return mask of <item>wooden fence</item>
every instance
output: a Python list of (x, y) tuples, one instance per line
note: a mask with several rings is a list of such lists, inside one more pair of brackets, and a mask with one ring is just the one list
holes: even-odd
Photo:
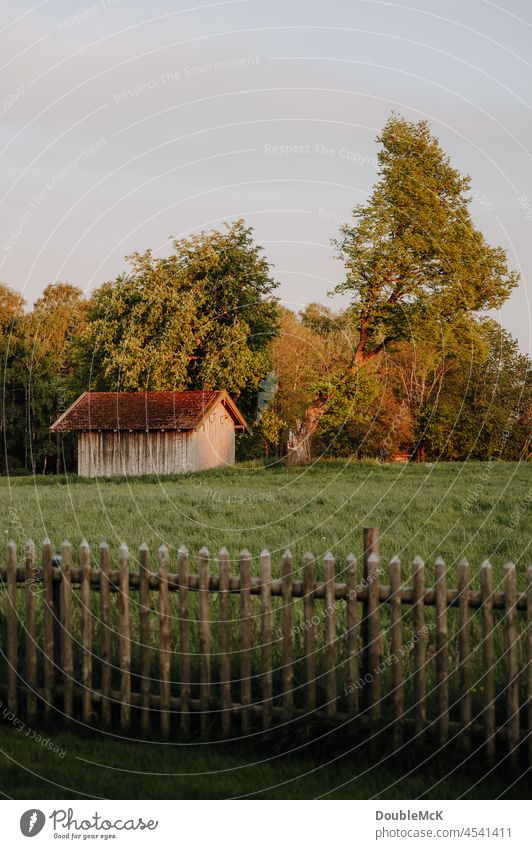
[(218, 738), (296, 722), (352, 723), (372, 734), (387, 735), (396, 749), (428, 732), (436, 733), (439, 746), (456, 738), (467, 752), (479, 744), (489, 761), (502, 752), (515, 766), (520, 752), (532, 762), (532, 567), (528, 567), (526, 592), (517, 592), (515, 565), (505, 565), (501, 589), (494, 585), (494, 570), (487, 561), (480, 568), (480, 587), (473, 587), (467, 561), (458, 563), (458, 588), (448, 589), (446, 563), (439, 557), (433, 566), (433, 585), (426, 586), (425, 565), (420, 557), (413, 561), (411, 586), (404, 586), (398, 558), (381, 568), (377, 529), (365, 529), (361, 570), (353, 554), (340, 564), (328, 553), (320, 564), (310, 553), (297, 565), (288, 551), (281, 558), (279, 578), (272, 577), (272, 557), (264, 550), (256, 562), (246, 550), (234, 562), (222, 548), (213, 569), (207, 548), (199, 550), (196, 575), (191, 573), (189, 552), (183, 547), (176, 552), (177, 572), (171, 572), (169, 550), (161, 546), (155, 566), (146, 544), (140, 547), (135, 571), (126, 545), (119, 546), (117, 569), (111, 569), (109, 546), (101, 544), (94, 569), (88, 544), (80, 546), (78, 567), (73, 564), (71, 544), (64, 542), (60, 556), (54, 556), (50, 542), (45, 540), (38, 564), (33, 543), (28, 541), (19, 564), (15, 542), (7, 543), (7, 563), (0, 571), (2, 624), (0, 688), (5, 696), (4, 719), (24, 713), (30, 723), (38, 712), (83, 722), (119, 723), (122, 731), (139, 721), (143, 731), (172, 737), (195, 733)]

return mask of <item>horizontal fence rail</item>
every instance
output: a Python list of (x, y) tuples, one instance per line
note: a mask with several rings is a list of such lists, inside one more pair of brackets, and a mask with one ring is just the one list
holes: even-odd
[(368, 736), (381, 735), (396, 749), (433, 732), (442, 746), (454, 740), (468, 752), (479, 745), (489, 761), (500, 752), (515, 766), (521, 756), (532, 762), (532, 567), (528, 568), (525, 592), (518, 592), (515, 564), (505, 565), (499, 589), (491, 563), (481, 564), (477, 587), (472, 586), (471, 569), (466, 559), (458, 562), (458, 588), (447, 587), (448, 570), (442, 558), (435, 560), (428, 587), (425, 563), (416, 557), (406, 587), (398, 557), (382, 568), (377, 529), (364, 530), (362, 565), (351, 553), (342, 563), (328, 553), (319, 561), (308, 552), (298, 564), (287, 550), (277, 563), (265, 549), (258, 558), (243, 550), (235, 562), (223, 548), (214, 559), (204, 547), (195, 559), (197, 572), (191, 572), (189, 551), (183, 546), (174, 555), (163, 545), (154, 558), (143, 544), (134, 559), (125, 544), (119, 547), (116, 568), (111, 568), (110, 548), (102, 543), (96, 556), (83, 542), (74, 566), (71, 544), (63, 543), (60, 555), (54, 555), (49, 540), (43, 543), (38, 563), (33, 542), (25, 544), (21, 563), (14, 542), (7, 543), (5, 567), (0, 568), (0, 649), (3, 660), (0, 676), (4, 719), (24, 712), (29, 722), (39, 713), (84, 723), (118, 724), (124, 732), (137, 723), (143, 732), (161, 734), (164, 738), (194, 734), (217, 739), (301, 722), (350, 723)]

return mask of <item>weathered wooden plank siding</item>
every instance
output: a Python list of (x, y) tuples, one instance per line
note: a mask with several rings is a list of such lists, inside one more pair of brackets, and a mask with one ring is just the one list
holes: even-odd
[(190, 432), (161, 431), (147, 432), (79, 432), (78, 437), (78, 475), (86, 477), (92, 477), (117, 475), (166, 474), (190, 470), (189, 453)]
[(118, 475), (168, 474), (206, 469), (234, 463), (235, 457), (235, 436), (233, 422), (222, 403), (219, 403), (197, 430), (179, 431), (95, 431), (78, 433), (78, 475), (85, 477), (100, 477)]

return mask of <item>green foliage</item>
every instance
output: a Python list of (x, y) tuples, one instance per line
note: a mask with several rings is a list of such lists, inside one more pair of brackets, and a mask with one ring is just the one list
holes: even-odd
[(328, 392), (329, 402), (320, 422), (316, 436), (315, 452), (332, 456), (366, 456), (370, 453), (364, 446), (364, 436), (368, 433), (381, 390), (379, 379), (374, 370), (368, 368), (355, 372), (351, 371), (335, 373), (331, 381), (324, 385), (323, 389)]
[(476, 325), (469, 350), (465, 349), (446, 374), (437, 396), (432, 403), (427, 403), (420, 409), (419, 438), (431, 457), (490, 459), (508, 459), (529, 456), (532, 427), (532, 363), (527, 356), (520, 354), (515, 340), (494, 321), (486, 319)]
[(286, 427), (286, 423), (276, 411), (274, 406), (269, 406), (262, 415), (255, 430), (258, 439), (260, 439), (263, 445), (264, 454), (267, 456), (274, 450), (278, 449), (281, 441), (281, 436)]
[(357, 318), (359, 335), (356, 362), (363, 362), (397, 340), (409, 338), (416, 326), (455, 320), (462, 313), (500, 307), (518, 281), (518, 274), (507, 269), (505, 252), (499, 247), (491, 248), (473, 224), (469, 211), (470, 180), (453, 168), (425, 121), (411, 123), (393, 114), (377, 140), (382, 144), (378, 156), (380, 178), (368, 202), (353, 209), (354, 223), (342, 226), (340, 240), (335, 242), (347, 271), (345, 280), (335, 291), (350, 293)]
[[(316, 455), (389, 458), (399, 451), (432, 459), (530, 457), (532, 395), (530, 360), (518, 352), (516, 342), (493, 321), (478, 318), (478, 312), (500, 306), (518, 282), (518, 275), (508, 269), (504, 250), (489, 246), (470, 218), (470, 180), (457, 172), (424, 121), (411, 123), (393, 114), (379, 135), (379, 179), (367, 204), (355, 206), (353, 224), (343, 226), (336, 245), (347, 269), (344, 282), (336, 289), (351, 296), (350, 308), (337, 313), (320, 304), (309, 304), (297, 315), (277, 304), (269, 264), (243, 220), (207, 233), (173, 241), (170, 257), (156, 258), (151, 251), (132, 254), (128, 271), (99, 287), (87, 302), (78, 288), (62, 282), (47, 287), (28, 313), (21, 295), (0, 284), (0, 317), (3, 399), (3, 449), (0, 465), (3, 472), (61, 470), (63, 457), (69, 469), (74, 460), (73, 437), (51, 437), (48, 427), (82, 390), (228, 389), (256, 430), (238, 438), (239, 457), (283, 456), (290, 431), (304, 439), (318, 422), (314, 448)], [(263, 390), (267, 379), (270, 383), (268, 398)], [(263, 391), (258, 419), (258, 394)]]
[(15, 473), (20, 469), (30, 469), (36, 471), (61, 470), (63, 452), (70, 466), (72, 462), (72, 438), (66, 437), (63, 442), (49, 433), (49, 426), (73, 400), (74, 396), (69, 386), (74, 368), (71, 356), (72, 341), (83, 325), (86, 305), (81, 290), (66, 282), (48, 285), (30, 313), (23, 313), (24, 300), (4, 286), (0, 290), (0, 308), (3, 320), (2, 333), (4, 404), (5, 462), (10, 472)]
[(25, 429), (24, 404), (24, 391), (17, 377), (18, 371), (16, 358), (19, 353), (19, 342), (16, 334), (24, 312), (25, 301), (21, 295), (4, 284), (0, 284), (0, 369), (2, 381), (3, 413), (1, 421), (2, 441), (2, 451), (0, 455), (0, 471), (4, 473), (9, 465), (16, 472), (22, 460), (17, 455)]
[(173, 255), (160, 259), (150, 252), (132, 255), (130, 272), (98, 288), (87, 303), (79, 289), (62, 282), (48, 286), (29, 312), (24, 313), (24, 299), (6, 286), (0, 286), (0, 328), (4, 398), (2, 467), (12, 473), (22, 470), (45, 471), (61, 469), (63, 459), (71, 469), (74, 459), (74, 439), (70, 436), (51, 436), (49, 426), (84, 389), (114, 390), (224, 388), (239, 398), (239, 405), (253, 421), (259, 384), (270, 370), (269, 344), (277, 332), (277, 308), (272, 292), (276, 285), (260, 247), (254, 244), (251, 231), (240, 220), (221, 232), (216, 231), (173, 242)]
[[(298, 315), (281, 306), (277, 308), (279, 332), (270, 344), (269, 353), (276, 385), (274, 396), (269, 400), (268, 415), (264, 420), (264, 424), (256, 430), (254, 445), (247, 444), (242, 456), (248, 457), (256, 456), (256, 443), (260, 443), (269, 453), (272, 449), (278, 456), (282, 454), (289, 430), (294, 429), (316, 391), (323, 385), (325, 375), (330, 381), (337, 371), (345, 371), (352, 358), (353, 343), (351, 318), (348, 312), (335, 313), (322, 305), (311, 303)], [(265, 439), (261, 429), (269, 422), (276, 422), (275, 427)]]
[(256, 394), (259, 383), (269, 371), (267, 348), (277, 329), (275, 302), (271, 295), (276, 286), (260, 247), (254, 244), (251, 230), (240, 220), (227, 228), (226, 232), (213, 231), (173, 242), (173, 253), (168, 257), (156, 259), (150, 251), (130, 257), (131, 271), (97, 289), (90, 302), (87, 326), (77, 341), (78, 387), (106, 390), (152, 390), (196, 388), (225, 388), (235, 396)]
[(2, 353), (5, 354), (6, 350), (6, 345), (9, 339), (9, 335), (13, 328), (14, 322), (22, 316), (24, 308), (25, 302), (23, 297), (8, 286), (4, 284), (0, 284), (0, 329), (2, 333)]
[[(392, 349), (354, 369), (349, 367), (352, 345), (347, 329), (351, 318), (350, 311), (336, 315), (316, 309), (312, 306), (298, 316), (287, 310), (281, 310), (279, 337), (272, 342), (272, 360), (277, 381), (277, 391), (268, 408), (273, 420), (285, 423), (275, 431), (276, 441), (266, 447), (282, 457), (288, 429), (293, 429), (316, 394), (329, 398), (312, 445), (314, 456), (392, 459), (397, 452), (433, 459), (488, 459), (494, 455), (508, 460), (528, 456), (530, 448), (532, 397), (532, 371), (530, 359), (520, 353), (516, 343), (495, 321), (462, 314), (452, 322), (418, 323), (413, 338), (395, 343)], [(242, 456), (258, 456), (248, 446)], [(262, 434), (257, 430), (255, 439), (264, 445)]]

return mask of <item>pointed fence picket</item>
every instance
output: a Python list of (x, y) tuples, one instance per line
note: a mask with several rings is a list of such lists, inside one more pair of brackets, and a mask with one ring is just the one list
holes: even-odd
[(133, 568), (127, 545), (120, 545), (115, 569), (108, 545), (101, 544), (94, 569), (88, 544), (82, 541), (75, 565), (70, 542), (63, 542), (60, 556), (54, 556), (49, 539), (43, 542), (39, 568), (33, 542), (27, 541), (20, 564), (14, 541), (7, 544), (5, 566), (0, 569), (0, 613), (6, 622), (0, 633), (0, 691), (5, 693), (8, 712), (34, 720), (39, 712), (85, 723), (117, 724), (126, 733), (132, 724), (166, 738), (193, 733), (226, 737), (320, 718), (386, 734), (395, 750), (434, 731), (441, 746), (456, 741), (469, 752), (477, 739), (487, 760), (492, 762), (501, 746), (514, 766), (532, 754), (532, 566), (527, 569), (525, 592), (518, 592), (516, 565), (505, 564), (502, 590), (495, 588), (492, 564), (480, 565), (478, 590), (468, 561), (458, 563), (458, 587), (449, 589), (447, 564), (439, 557), (433, 568), (417, 556), (405, 583), (397, 556), (382, 569), (377, 529), (365, 529), (361, 576), (356, 557), (351, 553), (341, 565), (329, 551), (321, 562), (307, 551), (299, 565), (288, 550), (274, 563), (265, 549), (256, 560), (244, 549), (234, 562), (225, 548), (214, 559), (205, 547), (197, 554), (197, 573), (191, 572), (189, 551), (183, 546), (175, 553), (162, 545), (153, 561), (147, 544), (138, 549), (138, 569)]

